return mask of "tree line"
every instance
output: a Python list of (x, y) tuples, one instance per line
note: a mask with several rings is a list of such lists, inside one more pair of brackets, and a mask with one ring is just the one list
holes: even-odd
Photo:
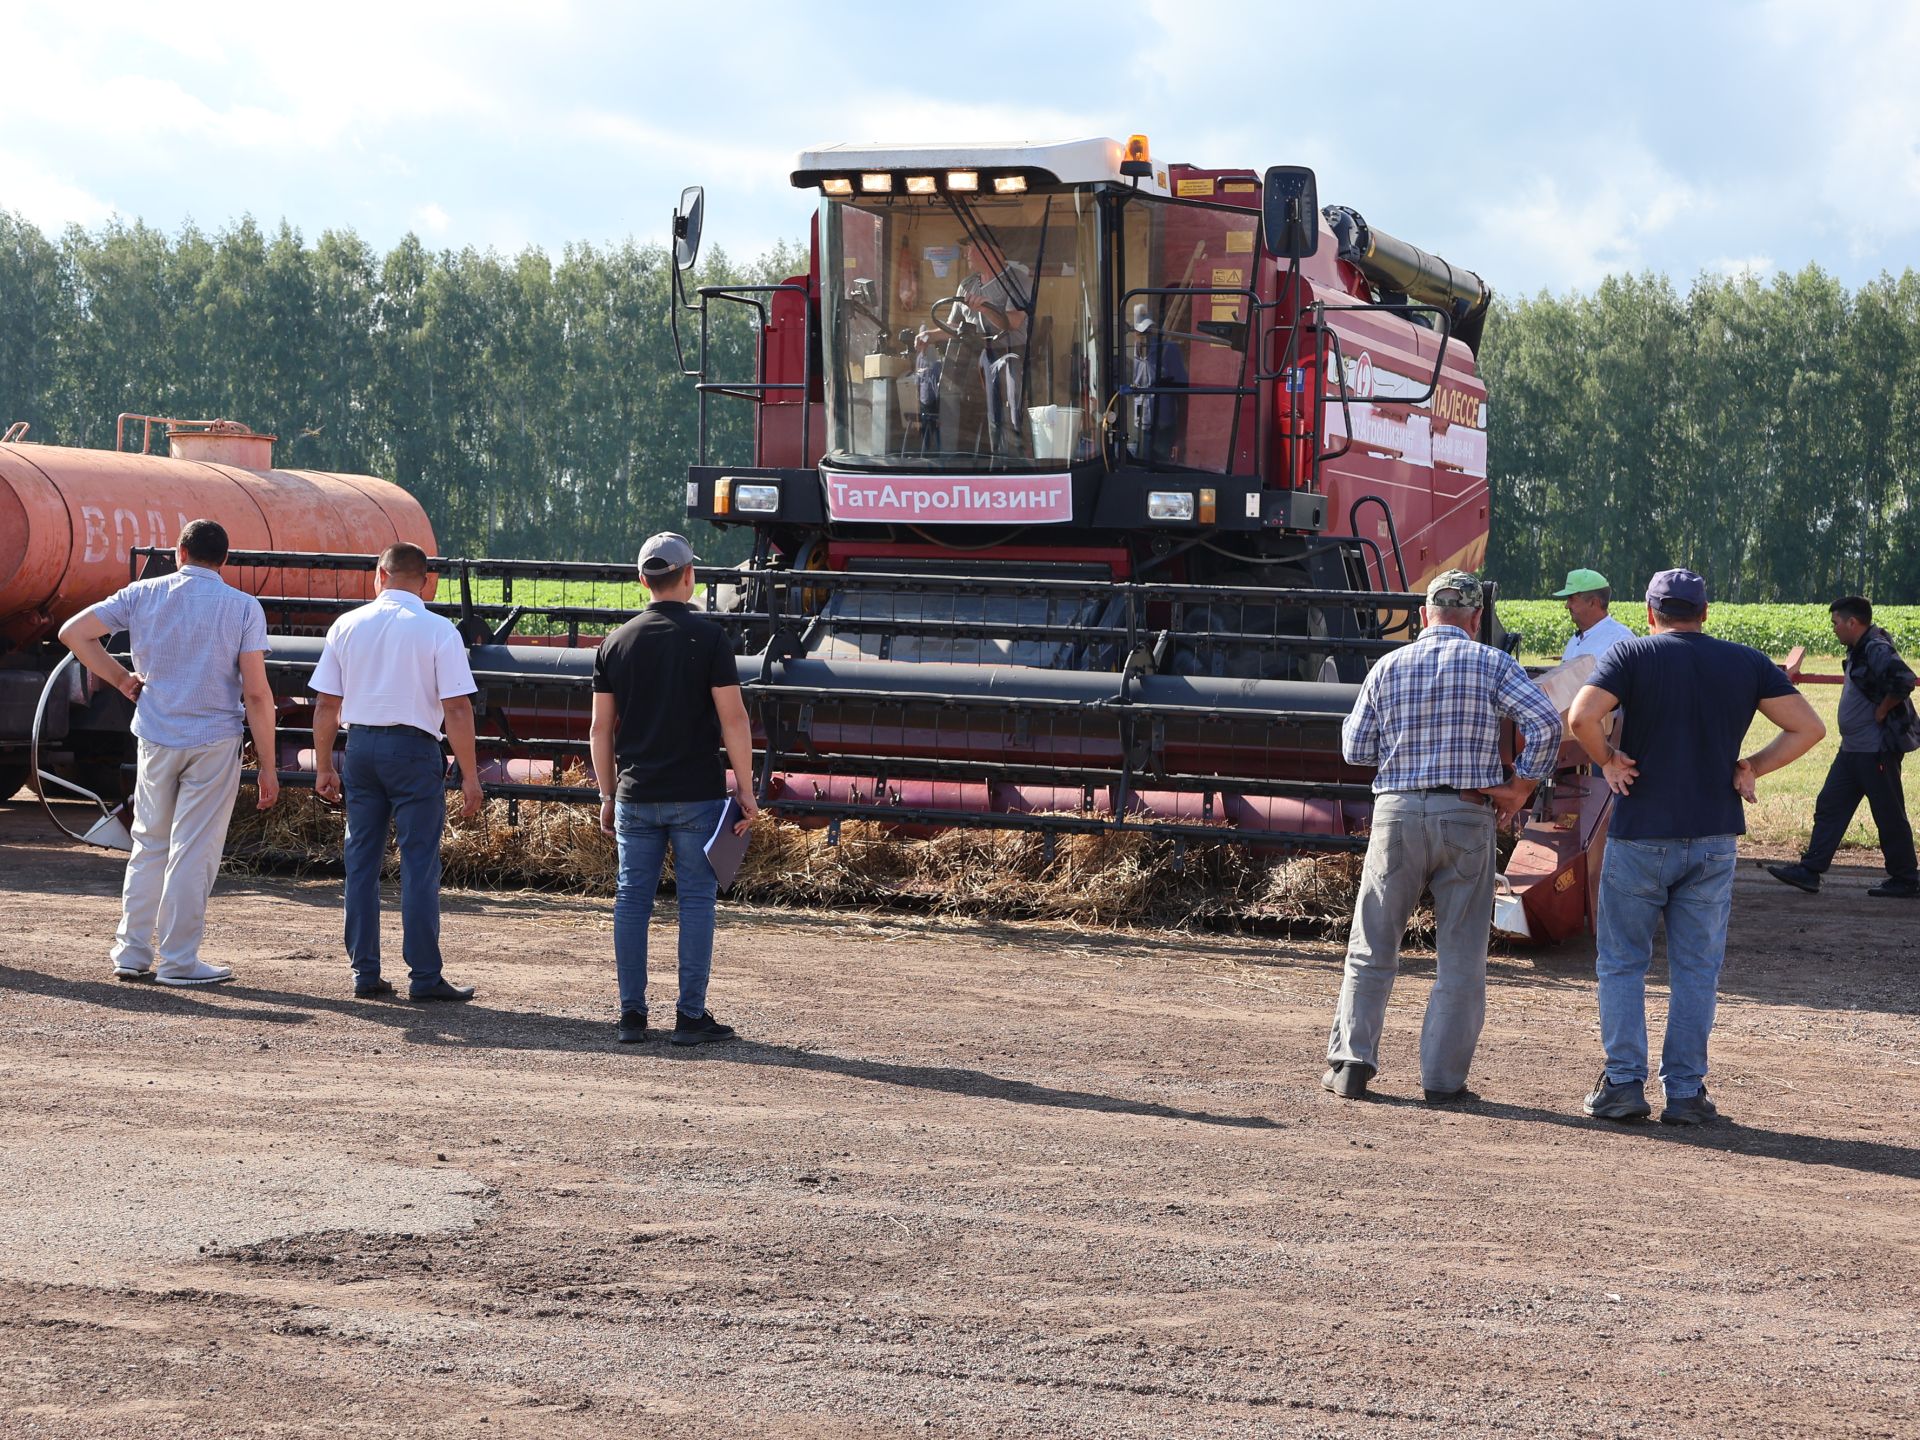
[[(32, 440), (111, 449), (119, 412), (236, 419), (279, 436), (279, 466), (378, 475), (398, 482), (424, 504), (444, 553), (616, 560), (631, 557), (639, 536), (684, 524), (685, 469), (697, 452), (693, 382), (681, 374), (666, 329), (671, 273), (668, 252), (654, 245), (568, 246), (556, 260), (532, 247), (512, 257), (472, 249), (432, 251), (411, 235), (382, 256), (351, 231), (326, 231), (311, 245), (285, 223), (269, 234), (248, 218), (212, 236), (191, 225), (172, 237), (135, 221), (48, 237), (16, 216), (0, 213), (0, 424), (30, 421)], [(797, 250), (779, 248), (745, 266), (712, 249), (689, 283), (747, 283), (783, 279), (806, 265)], [(711, 374), (727, 380), (752, 377), (754, 337), (739, 306), (716, 324)], [(751, 455), (751, 414), (743, 403), (718, 399), (710, 408), (712, 456), (741, 462)]]
[(1716, 598), (1738, 602), (1808, 602), (1856, 592), (1893, 604), (1920, 601), (1920, 274), (1884, 275), (1852, 292), (1816, 267), (1771, 279), (1701, 277), (1683, 295), (1663, 276), (1609, 278), (1590, 294), (1534, 297), (1500, 305), (1487, 326), (1482, 362), (1490, 404), (1489, 466), (1494, 492), (1488, 571), (1510, 595), (1548, 595), (1574, 566), (1597, 567), (1631, 598), (1654, 570), (1683, 564), (1705, 575)]
[[(190, 224), (174, 236), (124, 220), (52, 237), (0, 211), (0, 424), (25, 419), (43, 442), (110, 447), (119, 411), (236, 418), (281, 436), (278, 464), (388, 476), (420, 498), (447, 553), (622, 559), (638, 535), (682, 521), (685, 469), (695, 452), (695, 398), (668, 339), (669, 255), (658, 245), (568, 246), (560, 254), (433, 250), (411, 235), (382, 255), (349, 230), (328, 230), (310, 244), (284, 223), (269, 233), (248, 218), (212, 235)], [(1601, 568), (1626, 591), (1666, 564), (1690, 564), (1728, 601), (1803, 601), (1855, 590), (1892, 603), (1920, 601), (1920, 276), (1882, 277), (1854, 291), (1814, 267), (1770, 280), (1701, 278), (1683, 294), (1662, 276), (1608, 278), (1591, 293), (1499, 301), (1480, 358), (1490, 392), (1492, 529), (1488, 571), (1509, 595), (1545, 595), (1573, 565)], [(785, 246), (746, 264), (710, 250), (695, 283), (765, 283), (804, 269), (803, 251)], [(713, 458), (744, 460), (752, 438), (748, 407), (720, 399), (711, 408)], [(716, 329), (715, 378), (750, 375), (754, 340), (741, 311)]]

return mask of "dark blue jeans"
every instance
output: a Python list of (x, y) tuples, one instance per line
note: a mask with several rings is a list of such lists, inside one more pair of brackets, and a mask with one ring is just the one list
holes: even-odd
[(441, 978), (439, 891), (441, 875), (440, 845), (446, 819), (445, 762), (438, 742), (421, 731), (351, 729), (341, 772), (347, 821), (345, 845), (345, 944), (352, 967), (360, 981), (380, 976), (380, 877), (390, 821), (395, 832), (400, 856), (403, 953), (414, 990), (430, 987)]
[(622, 802), (615, 807), (619, 872), (614, 910), (614, 944), (621, 1010), (646, 1010), (648, 931), (668, 844), (673, 848), (678, 914), (679, 1012), (696, 1017), (704, 1013), (711, 965), (717, 880), (704, 848), (719, 822), (726, 803), (724, 799), (704, 801), (640, 803)]

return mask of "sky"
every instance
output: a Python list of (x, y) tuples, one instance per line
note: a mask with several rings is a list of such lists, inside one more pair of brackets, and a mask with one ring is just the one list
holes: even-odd
[(518, 250), (663, 239), (682, 185), (706, 186), (707, 240), (740, 259), (804, 237), (816, 197), (787, 182), (798, 149), (841, 141), (1053, 140), (1146, 132), (1156, 159), (1217, 166), (1313, 165), (1322, 202), (1354, 205), (1377, 227), (1476, 271), (1506, 294), (1589, 290), (1608, 274), (1652, 270), (1676, 278), (1822, 267), (1851, 286), (1920, 263), (1920, 3), (1696, 0), (1411, 5), (1183, 0), (949, 5), (566, 3), (329, 0), (327, 5), (0, 0), (0, 205), (49, 231), (134, 218), (172, 233), (188, 221), (217, 232), (246, 215), (271, 228), (284, 219), (307, 237), (349, 228), (382, 251), (411, 231), (432, 248)]

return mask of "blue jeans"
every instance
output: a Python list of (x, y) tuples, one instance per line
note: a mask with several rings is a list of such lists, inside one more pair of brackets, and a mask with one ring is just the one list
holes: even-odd
[(380, 878), (390, 820), (395, 830), (400, 857), (403, 953), (414, 990), (430, 987), (441, 978), (439, 890), (441, 875), (441, 840), (446, 820), (445, 765), (439, 742), (423, 732), (410, 730), (367, 730), (351, 726), (341, 772), (347, 821), (345, 844), (345, 943), (352, 968), (360, 981), (378, 978), (381, 969)]
[(704, 848), (727, 804), (724, 799), (684, 802), (621, 802), (615, 807), (619, 870), (614, 911), (614, 943), (621, 1010), (646, 1010), (648, 931), (668, 843), (672, 842), (678, 911), (679, 1012), (695, 1017), (705, 1012), (714, 932), (717, 879)]
[(1596, 971), (1607, 1080), (1612, 1084), (1648, 1079), (1645, 985), (1657, 922), (1666, 917), (1669, 1004), (1659, 1077), (1668, 1102), (1701, 1093), (1707, 1073), (1708, 1043), (1717, 1004), (1717, 981), (1724, 956), (1737, 844), (1734, 835), (1689, 839), (1607, 840), (1601, 875)]

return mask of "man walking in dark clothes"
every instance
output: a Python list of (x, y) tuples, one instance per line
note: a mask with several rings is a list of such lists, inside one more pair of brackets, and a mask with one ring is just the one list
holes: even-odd
[(1920, 727), (1912, 698), (1916, 675), (1897, 652), (1887, 631), (1872, 624), (1872, 605), (1864, 597), (1848, 596), (1830, 605), (1831, 628), (1847, 650), (1846, 679), (1839, 706), (1840, 747), (1816, 802), (1812, 837), (1799, 863), (1767, 866), (1777, 880), (1814, 894), (1863, 798), (1868, 802), (1878, 834), (1889, 879), (1867, 891), (1872, 898), (1920, 898), (1920, 877), (1911, 822), (1907, 814), (1901, 772), (1906, 751), (1920, 747)]
[(727, 812), (729, 786), (719, 757), (723, 741), (741, 815), (734, 828), (743, 834), (758, 812), (753, 790), (751, 734), (731, 645), (721, 627), (692, 610), (695, 555), (686, 537), (668, 532), (650, 537), (639, 552), (639, 572), (653, 599), (647, 609), (606, 638), (595, 656), (591, 753), (601, 795), (600, 828), (617, 839), (619, 867), (614, 914), (614, 943), (620, 1002), (619, 1042), (632, 1043), (648, 1039), (646, 998), (648, 929), (667, 848), (672, 845), (678, 912), (679, 995), (672, 1044), (689, 1045), (731, 1039), (735, 1033), (706, 1009), (718, 881), (706, 851)]

